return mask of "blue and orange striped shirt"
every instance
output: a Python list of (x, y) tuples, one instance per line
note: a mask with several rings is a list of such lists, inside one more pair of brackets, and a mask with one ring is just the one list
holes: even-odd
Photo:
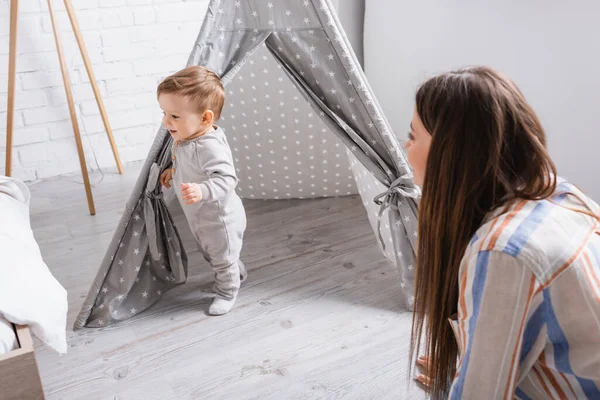
[(458, 314), (451, 321), (460, 352), (458, 370), (450, 391), (449, 399), (600, 399), (600, 221), (589, 215), (571, 210), (584, 210), (600, 216), (600, 208), (573, 185), (561, 182), (553, 199), (540, 201), (520, 201), (507, 210), (500, 210), (492, 213), (470, 243), (460, 266)]

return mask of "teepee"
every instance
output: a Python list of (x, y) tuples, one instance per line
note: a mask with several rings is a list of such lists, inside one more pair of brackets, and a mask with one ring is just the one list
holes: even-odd
[[(416, 240), (416, 200), (419, 195), (399, 143), (376, 101), (329, 0), (244, 1), (240, 0), (212, 0), (187, 65), (202, 65), (220, 74), (227, 91), (226, 104), (220, 124), (225, 130), (233, 152), (240, 182), (237, 189), (242, 197), (270, 199), (311, 198), (359, 193), (382, 251), (397, 266), (400, 276), (399, 287), (406, 310), (411, 308), (414, 276), (414, 251)], [(159, 180), (160, 173), (169, 166), (172, 138), (162, 126), (157, 134), (142, 170), (89, 293), (75, 322), (74, 328), (107, 326), (136, 315), (156, 302), (166, 291), (185, 282), (187, 277), (187, 259), (181, 235), (167, 206)]]

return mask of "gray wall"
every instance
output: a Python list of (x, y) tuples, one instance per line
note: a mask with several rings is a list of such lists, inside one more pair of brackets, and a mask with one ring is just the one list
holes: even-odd
[(364, 65), (363, 60), (363, 43), (365, 0), (333, 0), (332, 2), (336, 10), (342, 26), (362, 66)]
[(596, 200), (600, 200), (600, 185), (598, 156), (600, 148), (600, 31), (600, 2), (593, 0), (555, 0), (497, 1), (465, 0), (450, 2), (440, 0), (402, 1), (370, 0), (366, 2), (364, 36), (365, 70), (373, 89), (396, 133), (404, 139), (414, 106), (413, 96), (418, 84), (433, 74), (471, 64), (486, 64), (505, 72), (516, 81), (540, 117), (548, 135), (550, 152), (557, 165), (561, 175), (579, 185)]

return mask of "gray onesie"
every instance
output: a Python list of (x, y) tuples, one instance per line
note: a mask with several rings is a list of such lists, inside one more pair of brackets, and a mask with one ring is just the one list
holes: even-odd
[[(185, 141), (175, 142), (172, 150), (174, 174), (172, 184), (188, 222), (204, 256), (210, 263), (215, 274), (215, 294), (227, 300), (236, 298), (240, 285), (240, 275), (245, 275), (245, 267), (239, 259), (246, 223), (245, 211), (241, 200), (235, 191), (238, 180), (235, 171), (232, 154), (223, 130), (215, 125), (215, 130), (200, 137)], [(202, 193), (202, 200), (193, 204), (184, 204), (180, 188), (181, 183), (193, 183), (199, 185)]]

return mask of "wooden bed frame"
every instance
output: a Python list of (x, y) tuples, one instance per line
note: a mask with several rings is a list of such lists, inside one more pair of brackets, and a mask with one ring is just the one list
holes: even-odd
[(18, 341), (20, 347), (17, 349), (0, 356), (0, 398), (3, 400), (41, 400), (45, 399), (38, 368), (35, 356), (33, 343), (29, 328), (26, 326), (15, 325), (15, 329)]

